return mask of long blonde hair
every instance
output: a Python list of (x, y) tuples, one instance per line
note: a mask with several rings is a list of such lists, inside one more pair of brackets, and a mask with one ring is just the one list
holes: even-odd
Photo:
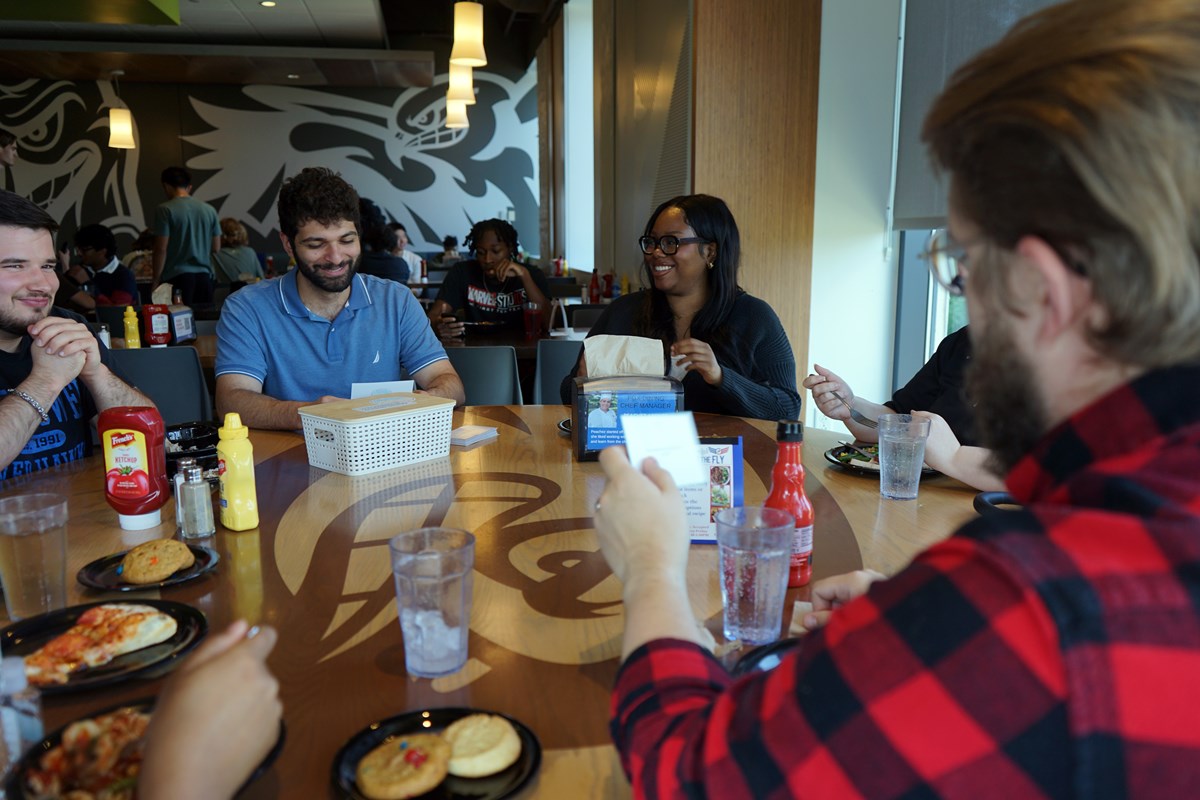
[[(1020, 22), (1003, 40), (959, 69), (929, 112), (922, 132), (936, 163), (951, 174), (958, 211), (978, 225), (994, 244), (1009, 249), (1026, 234), (1042, 237), (1090, 280), (1095, 298), (1107, 310), (1107, 321), (1089, 331), (1093, 347), (1112, 360), (1151, 368), (1200, 360), (1200, 51), (1200, 4), (1190, 0), (1074, 0), (1049, 8)], [(1005, 280), (997, 280), (995, 291), (1003, 291)]]

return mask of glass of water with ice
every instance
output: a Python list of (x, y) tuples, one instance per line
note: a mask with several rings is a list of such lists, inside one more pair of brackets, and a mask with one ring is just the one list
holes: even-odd
[(434, 677), (451, 674), (461, 669), (466, 663), (472, 593), (475, 536), (464, 531), (447, 528), (424, 528), (396, 535), (389, 542), (407, 670), (411, 676)]
[(885, 498), (905, 500), (917, 499), (920, 477), (924, 462), (925, 444), (930, 432), (931, 422), (926, 418), (918, 418), (908, 414), (885, 414), (878, 417), (880, 476), (880, 491)]
[(792, 514), (779, 509), (751, 506), (722, 509), (715, 517), (716, 533), (719, 546), (719, 564), (724, 611), (723, 634), (728, 641), (741, 641), (747, 644), (763, 644), (774, 641), (780, 637), (786, 593), (789, 561), (795, 532), (795, 522)]

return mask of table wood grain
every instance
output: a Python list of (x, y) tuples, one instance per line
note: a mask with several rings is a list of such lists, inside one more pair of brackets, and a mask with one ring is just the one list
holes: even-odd
[[(214, 630), (239, 617), (276, 626), (281, 636), (269, 664), (279, 679), (288, 733), (286, 746), (275, 766), (243, 794), (246, 799), (336, 797), (329, 783), (332, 758), (344, 741), (371, 722), (411, 710), (440, 706), (476, 706), (512, 714), (534, 729), (544, 748), (542, 768), (522, 797), (625, 798), (630, 792), (606, 732), (609, 693), (617, 669), (623, 618), (620, 588), (597, 549), (590, 512), (605, 483), (598, 463), (577, 464), (555, 424), (567, 414), (564, 406), (472, 407), (455, 412), (454, 423), (496, 426), (499, 438), (438, 460), (352, 478), (308, 466), (302, 435), (285, 432), (253, 432), (261, 523), (257, 530), (238, 533), (220, 530), (212, 542), (222, 559), (215, 574), (165, 591), (123, 594), (122, 598), (162, 596), (202, 609)], [(818, 578), (866, 565), (889, 574), (973, 515), (971, 490), (945, 477), (925, 481), (916, 502), (880, 499), (877, 479), (849, 473), (825, 463), (822, 454), (838, 436), (810, 429), (805, 446), (808, 492), (816, 508), (815, 571)], [(454, 676), (430, 680), (406, 676), (386, 540), (397, 532), (427, 525), (462, 527), (478, 536), (468, 665)], [(103, 497), (103, 469), (96, 458), (0, 484), (0, 494), (53, 490), (70, 496), (69, 576), (90, 561), (150, 539), (173, 535), (174, 523), (139, 532), (122, 531)], [(760, 504), (767, 494), (774, 455), (773, 423), (703, 415), (697, 421), (702, 435), (741, 435), (745, 451), (745, 501)], [(159, 683), (150, 680), (44, 702), (47, 731), (111, 704), (155, 694)], [(693, 612), (720, 641), (721, 614), (714, 545), (692, 547), (688, 577)], [(68, 603), (105, 598), (72, 582)], [(807, 599), (806, 589), (791, 593), (793, 599)], [(173, 502), (162, 513), (173, 522)]]

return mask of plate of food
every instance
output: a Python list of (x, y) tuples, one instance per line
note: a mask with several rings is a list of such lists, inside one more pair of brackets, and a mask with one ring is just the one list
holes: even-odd
[(564, 435), (570, 436), (572, 432), (572, 422), (570, 418), (561, 419), (557, 424), (557, 428), (560, 433)]
[(212, 571), (219, 561), (219, 554), (212, 548), (188, 544), (172, 539), (158, 539), (139, 545), (133, 549), (98, 559), (81, 568), (76, 577), (80, 584), (94, 589), (121, 592), (163, 588), (188, 582)]
[(173, 668), (178, 659), (195, 647), (208, 631), (204, 613), (188, 605), (164, 600), (142, 600), (137, 602), (117, 601), (83, 604), (21, 620), (0, 631), (0, 649), (4, 654), (24, 657), (27, 680), (45, 695), (80, 691), (107, 686), (133, 677), (156, 678)]
[[(112, 707), (64, 726), (30, 748), (9, 773), (5, 786), (6, 796), (12, 800), (38, 800), (42, 798), (75, 797), (71, 792), (81, 792), (79, 796), (104, 798), (108, 800), (133, 800), (143, 755), (143, 737), (153, 712), (154, 700), (144, 699)], [(284, 745), (285, 729), (281, 720), (279, 738), (239, 791), (259, 777), (277, 758)]]
[(338, 752), (333, 762), (332, 781), (343, 797), (361, 800), (419, 796), (437, 789), (436, 798), (447, 800), (497, 800), (513, 796), (532, 778), (541, 763), (541, 748), (537, 738), (527, 726), (505, 715), (468, 708), (437, 708), (410, 712), (373, 723), (352, 737)]
[[(852, 446), (848, 445), (841, 445), (825, 451), (824, 455), (827, 461), (835, 465), (856, 473), (878, 476), (880, 471), (879, 454), (879, 445), (875, 443), (856, 443)], [(940, 474), (926, 465), (922, 468), (922, 476), (931, 476)]]

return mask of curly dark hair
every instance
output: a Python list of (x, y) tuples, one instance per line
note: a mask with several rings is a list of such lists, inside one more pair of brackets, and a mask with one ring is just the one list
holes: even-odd
[(479, 240), (485, 232), (491, 231), (511, 250), (511, 257), (515, 259), (519, 246), (517, 230), (509, 222), (496, 218), (479, 221), (473, 225), (465, 240), (464, 246), (468, 253), (474, 254)]
[[(696, 315), (691, 324), (692, 336), (702, 340), (722, 341), (724, 329), (737, 297), (742, 291), (737, 282), (740, 257), (740, 237), (736, 222), (726, 203), (720, 198), (704, 194), (676, 196), (658, 206), (646, 222), (644, 235), (649, 236), (659, 215), (669, 208), (678, 208), (698, 237), (716, 245), (716, 253), (706, 274), (709, 292), (708, 300)], [(643, 268), (650, 287), (635, 324), (635, 333), (673, 343), (675, 339), (673, 316), (664, 293), (654, 288), (652, 271), (647, 262)]]
[(98, 250), (103, 250), (109, 259), (117, 255), (117, 245), (115, 237), (110, 228), (101, 224), (96, 223), (83, 226), (77, 230), (74, 237), (74, 243), (77, 248), (89, 247)]
[(27, 199), (12, 192), (0, 190), (0, 225), (23, 228), (34, 230), (45, 230), (52, 234), (58, 231), (59, 225), (48, 213)]
[(359, 196), (352, 186), (337, 173), (325, 167), (308, 167), (295, 176), (284, 181), (279, 194), (277, 210), (281, 232), (291, 241), (296, 235), (301, 224), (315, 220), (323, 225), (330, 225), (343, 220), (351, 222), (361, 231), (361, 220), (359, 208)]

